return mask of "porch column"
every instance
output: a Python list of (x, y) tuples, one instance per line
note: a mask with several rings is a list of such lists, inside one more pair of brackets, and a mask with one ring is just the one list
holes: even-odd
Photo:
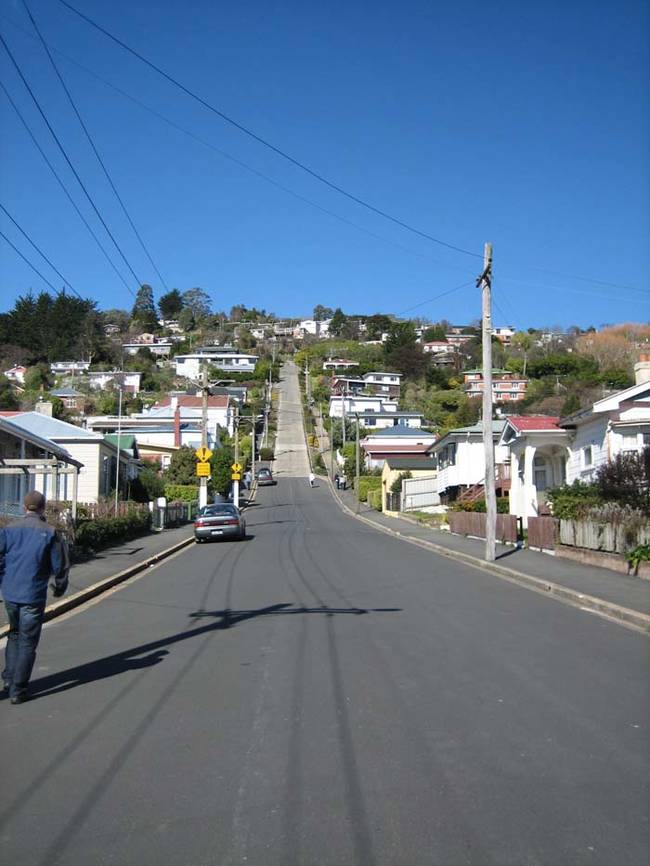
[(537, 512), (537, 502), (536, 489), (534, 483), (534, 479), (533, 464), (536, 451), (536, 447), (531, 445), (526, 445), (524, 453), (524, 471), (523, 494), (523, 504), (522, 511), (523, 525), (527, 528), (527, 520), (528, 516), (536, 516)]
[(72, 504), (71, 508), (73, 521), (76, 522), (77, 512), (78, 488), (79, 472), (79, 467), (75, 465), (75, 471), (73, 475), (72, 488)]
[(519, 454), (513, 448), (510, 452), (510, 477), (511, 475), (509, 498), (509, 514), (519, 515), (520, 499), (519, 461)]

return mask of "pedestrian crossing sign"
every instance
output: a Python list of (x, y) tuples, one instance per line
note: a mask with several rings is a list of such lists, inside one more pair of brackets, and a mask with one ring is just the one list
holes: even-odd
[(203, 446), (195, 450), (195, 455), (200, 462), (205, 462), (209, 461), (213, 453), (209, 448)]
[(240, 463), (236, 462), (231, 465), (231, 469), (233, 473), (241, 473), (242, 469), (242, 467)]

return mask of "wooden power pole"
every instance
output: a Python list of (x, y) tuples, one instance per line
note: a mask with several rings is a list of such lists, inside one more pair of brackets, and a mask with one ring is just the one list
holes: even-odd
[[(201, 444), (203, 448), (208, 448), (208, 398), (209, 392), (207, 363), (202, 365), (202, 419)], [(208, 477), (200, 477), (199, 500), (199, 508), (207, 506), (208, 494)]]
[(485, 243), (483, 271), (477, 283), (482, 289), (482, 369), (483, 388), (482, 417), (485, 464), (484, 486), (486, 505), (486, 528), (485, 561), (494, 561), (496, 556), (495, 546), (496, 526), (496, 509), (495, 468), (492, 413), (493, 409), (492, 374), (492, 318), (491, 307), (492, 271), (492, 243)]

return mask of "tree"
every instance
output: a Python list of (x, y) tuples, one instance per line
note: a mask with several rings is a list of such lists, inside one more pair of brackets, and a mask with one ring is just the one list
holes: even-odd
[(446, 332), (442, 325), (438, 324), (429, 327), (425, 330), (422, 336), (423, 342), (438, 341), (442, 341), (446, 342)]
[(319, 304), (314, 307), (313, 312), (313, 319), (317, 321), (321, 321), (329, 319), (333, 316), (333, 310), (330, 308)]
[(166, 484), (174, 484), (187, 485), (196, 484), (197, 479), (196, 472), (196, 458), (193, 447), (183, 446), (172, 454), (169, 466), (163, 475), (163, 479)]
[(179, 314), (178, 319), (179, 325), (183, 332), (193, 331), (196, 327), (196, 319), (193, 310), (189, 307), (184, 307)]
[(372, 340), (380, 339), (382, 334), (389, 331), (393, 323), (393, 321), (386, 314), (374, 314), (365, 320), (367, 337)]
[(19, 409), (19, 403), (12, 384), (10, 380), (5, 376), (0, 374), (0, 410), (15, 410)]
[(178, 289), (175, 288), (160, 297), (158, 304), (159, 311), (162, 319), (176, 319), (183, 308), (183, 298)]
[(618, 453), (614, 460), (600, 466), (596, 473), (596, 483), (603, 499), (607, 501), (615, 501), (620, 504), (640, 509), (646, 513), (650, 513), (650, 446), (646, 446), (641, 453)]
[(140, 471), (137, 477), (130, 482), (129, 489), (129, 498), (137, 502), (148, 502), (153, 501), (157, 498), (164, 495), (165, 483), (158, 471), (154, 468), (150, 466), (145, 466)]
[(234, 458), (234, 454), (229, 446), (223, 446), (214, 452), (211, 461), (211, 485), (214, 490), (223, 496), (226, 496), (230, 488), (231, 482), (231, 466)]
[(131, 318), (128, 312), (124, 310), (115, 308), (103, 311), (100, 315), (104, 326), (109, 325), (116, 325), (119, 329), (119, 333), (126, 333), (129, 329), (130, 322)]
[(529, 354), (535, 342), (533, 335), (523, 331), (519, 331), (514, 334), (511, 342), (513, 347), (520, 350), (523, 355), (522, 375), (526, 376), (526, 370)]
[(28, 368), (24, 377), (24, 386), (26, 391), (30, 392), (34, 392), (45, 389), (49, 389), (53, 383), (53, 379), (48, 366), (44, 362)]
[(332, 336), (337, 337), (341, 335), (344, 326), (347, 320), (347, 318), (340, 308), (336, 308), (330, 321), (329, 328), (329, 332)]
[(208, 293), (200, 288), (193, 288), (184, 292), (182, 296), (182, 304), (183, 308), (192, 310), (195, 320), (205, 319), (211, 315), (211, 299)]
[(153, 290), (151, 286), (147, 284), (142, 284), (138, 290), (132, 312), (132, 317), (135, 322), (147, 331), (154, 331), (159, 327), (156, 312)]
[(393, 323), (387, 340), (384, 345), (384, 356), (386, 364), (392, 369), (414, 379), (421, 376), (429, 361), (422, 351), (422, 346), (418, 344), (414, 327), (409, 321), (404, 323)]

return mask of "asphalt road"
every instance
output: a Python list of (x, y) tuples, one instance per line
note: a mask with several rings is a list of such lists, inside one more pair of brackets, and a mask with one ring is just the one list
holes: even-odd
[(30, 702), (15, 708), (2, 701), (2, 767), (0, 845), (3, 861), (18, 866), (93, 866), (97, 864), (253, 864), (261, 866), (304, 864), (443, 864), (526, 864), (646, 864), (648, 851), (648, 641), (644, 636), (434, 555), (355, 522), (340, 512), (323, 481), (312, 491), (302, 478), (282, 478), (277, 487), (260, 490), (258, 502), (248, 513), (249, 541), (195, 546), (97, 602), (45, 628)]

